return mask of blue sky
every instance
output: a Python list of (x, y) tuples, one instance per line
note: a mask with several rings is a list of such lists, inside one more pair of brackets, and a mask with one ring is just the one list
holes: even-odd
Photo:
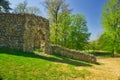
[[(86, 18), (89, 32), (91, 33), (90, 40), (94, 40), (98, 38), (99, 36), (103, 31), (102, 25), (100, 23), (102, 9), (104, 5), (108, 0), (66, 0), (66, 3), (68, 3), (70, 7), (70, 9), (73, 9), (73, 12), (71, 13), (75, 14), (79, 13), (83, 14)], [(45, 0), (27, 0), (28, 2), (28, 6), (35, 6), (39, 8), (40, 8), (41, 13), (40, 14), (40, 15), (45, 16), (47, 16), (46, 12), (44, 8), (40, 3), (41, 3)], [(10, 6), (14, 9), (15, 6), (21, 2), (25, 1), (23, 0), (9, 0), (11, 4)]]

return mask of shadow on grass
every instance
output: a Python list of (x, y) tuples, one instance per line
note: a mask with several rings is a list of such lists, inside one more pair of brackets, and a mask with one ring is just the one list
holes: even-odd
[(90, 62), (88, 62), (77, 60), (69, 58), (65, 56), (63, 56), (56, 54), (51, 54), (54, 56), (62, 59), (63, 60), (62, 63), (73, 64), (71, 65), (80, 66), (92, 66)]
[(1, 78), (0, 76), (0, 80), (4, 80)]
[(76, 66), (93, 66), (89, 63), (85, 62), (71, 59), (65, 57), (59, 56), (53, 55), (55, 56), (51, 56), (47, 57), (49, 56), (45, 56), (39, 55), (40, 56), (33, 54), (35, 53), (29, 53), (21, 51), (9, 49), (10, 48), (0, 48), (0, 54), (7, 54), (19, 56), (28, 57), (34, 58), (38, 58), (50, 61), (55, 62), (64, 63)]
[(92, 54), (96, 56), (97, 57), (101, 57), (105, 58), (108, 57), (112, 57), (112, 53), (108, 52), (93, 52), (89, 53)]

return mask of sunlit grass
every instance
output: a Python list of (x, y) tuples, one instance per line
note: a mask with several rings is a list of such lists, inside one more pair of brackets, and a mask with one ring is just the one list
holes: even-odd
[(60, 58), (58, 57), (54, 57), (53, 55), (51, 59), (49, 58), (40, 57), (31, 53), (26, 53), (21, 51), (13, 50), (5, 48), (0, 48), (0, 78), (2, 78), (4, 80), (74, 80), (76, 78), (80, 77), (84, 77), (86, 75), (90, 75), (91, 73), (87, 70), (77, 70), (75, 69), (75, 65), (73, 65), (65, 63), (57, 64), (54, 61), (50, 60), (55, 58), (56, 60)]

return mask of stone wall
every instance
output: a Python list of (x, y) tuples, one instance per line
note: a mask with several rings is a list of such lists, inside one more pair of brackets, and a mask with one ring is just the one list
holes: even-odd
[(22, 50), (28, 52), (33, 52), (34, 50), (34, 48), (41, 48), (43, 52), (45, 52), (49, 53), (50, 51), (49, 46), (50, 48), (49, 43), (49, 35), (50, 37), (49, 28), (49, 21), (46, 19), (42, 17), (29, 14), (16, 14), (4, 13), (0, 13), (0, 47), (8, 47), (10, 48)]
[(74, 59), (85, 61), (89, 62), (96, 63), (96, 57), (92, 55), (83, 53), (79, 51), (75, 50), (73, 50), (66, 48), (56, 45), (51, 45), (51, 50), (52, 48), (51, 53), (54, 54), (60, 55), (64, 56)]

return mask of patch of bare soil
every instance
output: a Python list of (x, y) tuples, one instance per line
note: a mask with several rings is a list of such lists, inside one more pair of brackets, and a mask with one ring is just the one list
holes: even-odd
[(94, 65), (91, 67), (76, 67), (78, 70), (79, 68), (79, 70), (84, 68), (85, 69), (89, 70), (92, 74), (90, 76), (86, 76), (83, 78), (78, 78), (74, 80), (120, 80), (120, 58), (98, 58), (98, 63), (99, 61), (100, 65)]

